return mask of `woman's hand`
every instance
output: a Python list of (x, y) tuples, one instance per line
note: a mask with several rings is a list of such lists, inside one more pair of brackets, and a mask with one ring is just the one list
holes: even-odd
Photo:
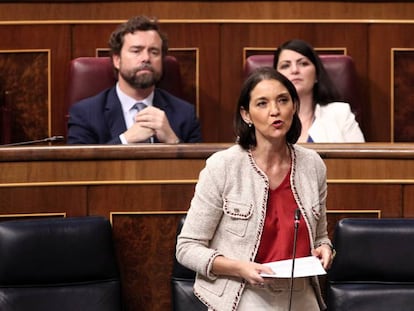
[(263, 277), (260, 275), (261, 273), (270, 274), (274, 274), (273, 270), (269, 267), (268, 266), (253, 262), (240, 262), (239, 266), (240, 272), (239, 272), (241, 277), (245, 280), (252, 285), (263, 285), (265, 281)]
[(320, 259), (321, 263), (325, 270), (327, 270), (331, 267), (334, 256), (330, 246), (326, 244), (324, 244), (313, 250), (312, 251), (312, 255), (317, 257)]
[(274, 274), (273, 270), (268, 266), (253, 262), (242, 261), (230, 259), (223, 256), (219, 256), (215, 258), (213, 264), (213, 268), (212, 272), (217, 275), (221, 275), (234, 276), (240, 277), (245, 280), (252, 285), (260, 285), (264, 284), (264, 278), (259, 274), (263, 273), (268, 274)]

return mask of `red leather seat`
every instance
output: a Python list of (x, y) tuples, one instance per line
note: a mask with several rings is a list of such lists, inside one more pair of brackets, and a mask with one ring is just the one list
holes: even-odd
[[(356, 116), (357, 121), (361, 124), (362, 118), (362, 104), (360, 101), (357, 84), (358, 83), (356, 71), (353, 59), (349, 56), (345, 55), (338, 55), (319, 55), (325, 68), (342, 97), (342, 100), (350, 104), (352, 109)], [(246, 60), (244, 68), (244, 73), (246, 77), (255, 69), (262, 66), (273, 66), (273, 55), (251, 55)]]
[[(79, 57), (71, 61), (70, 68), (68, 86), (68, 108), (77, 101), (95, 95), (105, 89), (113, 86), (116, 82), (116, 77), (110, 57)], [(179, 64), (176, 58), (172, 56), (166, 56), (164, 63), (164, 73), (162, 78), (157, 87), (163, 88), (172, 94), (178, 97), (182, 97), (183, 93), (182, 86), (182, 82)]]

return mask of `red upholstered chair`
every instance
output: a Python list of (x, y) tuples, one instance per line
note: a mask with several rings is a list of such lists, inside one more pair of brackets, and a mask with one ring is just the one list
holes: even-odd
[[(112, 86), (116, 83), (116, 76), (114, 72), (111, 60), (109, 57), (79, 57), (71, 61), (70, 66), (68, 89), (68, 111), (70, 106), (80, 100), (95, 95), (101, 91)], [(182, 86), (182, 82), (179, 64), (176, 58), (172, 56), (166, 56), (164, 63), (164, 74), (158, 86), (168, 91), (178, 97), (182, 97), (183, 93)]]
[[(357, 84), (357, 76), (355, 67), (352, 57), (345, 55), (319, 55), (325, 68), (342, 97), (342, 100), (349, 103), (356, 116), (357, 121), (361, 124), (362, 122), (362, 104), (360, 100)], [(255, 69), (262, 66), (273, 66), (273, 55), (251, 55), (246, 60), (244, 68), (244, 73), (246, 77)]]

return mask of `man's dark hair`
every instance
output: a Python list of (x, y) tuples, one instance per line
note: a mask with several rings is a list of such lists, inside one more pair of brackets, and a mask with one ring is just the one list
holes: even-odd
[(126, 22), (118, 26), (115, 30), (110, 36), (108, 44), (110, 49), (111, 55), (119, 55), (123, 46), (124, 42), (124, 38), (126, 34), (131, 34), (137, 31), (146, 31), (153, 30), (157, 32), (161, 38), (162, 42), (162, 57), (166, 57), (168, 50), (168, 40), (166, 35), (160, 29), (157, 18), (150, 18), (146, 16), (136, 16), (131, 18)]

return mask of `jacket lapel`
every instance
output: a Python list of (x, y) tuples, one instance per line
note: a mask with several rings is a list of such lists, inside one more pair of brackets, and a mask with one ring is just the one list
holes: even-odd
[(126, 125), (122, 110), (120, 101), (116, 93), (115, 86), (109, 91), (104, 109), (104, 114), (105, 122), (108, 126), (112, 138), (113, 137), (117, 137), (122, 133), (126, 131)]

